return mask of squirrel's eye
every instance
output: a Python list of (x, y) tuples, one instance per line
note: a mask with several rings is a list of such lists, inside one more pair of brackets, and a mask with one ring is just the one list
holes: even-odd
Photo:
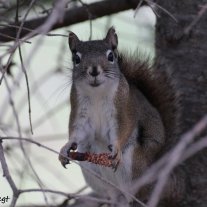
[(80, 63), (81, 59), (81, 54), (78, 52), (74, 54), (73, 57), (73, 62), (77, 65)]
[(109, 61), (113, 63), (114, 59), (114, 58), (113, 54), (111, 50), (109, 50), (107, 51), (107, 55), (108, 61)]

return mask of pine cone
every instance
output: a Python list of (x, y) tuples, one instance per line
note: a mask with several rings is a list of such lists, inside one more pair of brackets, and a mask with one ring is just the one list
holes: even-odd
[(96, 164), (101, 165), (107, 167), (111, 167), (112, 165), (112, 160), (109, 159), (109, 154), (107, 153), (103, 153), (99, 154), (91, 153), (85, 152), (87, 153), (74, 152), (70, 152), (69, 155), (70, 158), (74, 160), (81, 161), (86, 161)]

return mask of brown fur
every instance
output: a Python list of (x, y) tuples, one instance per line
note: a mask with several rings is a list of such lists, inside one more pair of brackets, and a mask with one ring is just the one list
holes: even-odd
[(180, 102), (180, 96), (179, 91), (176, 84), (176, 80), (173, 77), (173, 71), (170, 71), (169, 66), (163, 71), (161, 65), (165, 64), (162, 60), (158, 60), (150, 67), (147, 62), (138, 60), (136, 56), (129, 55), (128, 57), (125, 55), (121, 54), (119, 60), (119, 64), (121, 72), (123, 73), (129, 83), (133, 83), (141, 92), (151, 104), (153, 106), (157, 109), (161, 117), (165, 130), (165, 134), (167, 145), (165, 150), (169, 150), (169, 147), (172, 147), (172, 144), (169, 144), (175, 142), (180, 132), (180, 126), (179, 128), (180, 120), (180, 114), (181, 109)]
[[(179, 116), (181, 108), (179, 101), (181, 99), (177, 89), (176, 82), (173, 78), (173, 73), (167, 67), (164, 71), (160, 69), (160, 65), (163, 64), (160, 60), (150, 67), (146, 62), (142, 62), (134, 57), (121, 55), (119, 61), (120, 69), (128, 81), (129, 85), (133, 85), (139, 92), (140, 90), (138, 99), (141, 103), (136, 103), (136, 107), (139, 111), (135, 116), (140, 116), (139, 123), (143, 128), (142, 138), (143, 142), (140, 148), (139, 144), (135, 147), (133, 159), (133, 179), (137, 179), (144, 171), (148, 167), (162, 155), (171, 148), (176, 141), (180, 132), (179, 129)], [(168, 183), (163, 196), (160, 205), (165, 207), (164, 200), (170, 203), (174, 206), (178, 205), (173, 202), (180, 200), (184, 191), (184, 180), (179, 178), (180, 174), (174, 173)], [(144, 201), (148, 198), (152, 189), (151, 185), (143, 187), (136, 196)], [(161, 136), (164, 136), (164, 140), (162, 140)], [(160, 112), (157, 115), (155, 111)], [(163, 129), (162, 123), (164, 125)]]

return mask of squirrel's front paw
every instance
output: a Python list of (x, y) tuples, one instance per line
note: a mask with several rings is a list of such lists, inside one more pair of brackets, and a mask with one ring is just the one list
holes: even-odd
[(118, 147), (114, 147), (111, 145), (108, 146), (108, 147), (111, 152), (109, 156), (109, 159), (113, 160), (112, 161), (112, 170), (113, 168), (115, 172), (116, 171), (120, 162), (122, 156), (122, 152), (121, 151)]
[(72, 144), (69, 142), (67, 143), (61, 148), (59, 156), (59, 159), (63, 167), (66, 168), (66, 165), (70, 163), (68, 157), (69, 154), (71, 150), (76, 150), (77, 148), (77, 143), (73, 142)]

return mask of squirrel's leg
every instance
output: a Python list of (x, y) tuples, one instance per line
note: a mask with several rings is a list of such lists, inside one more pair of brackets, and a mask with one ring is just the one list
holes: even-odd
[[(62, 148), (60, 152), (59, 159), (62, 165), (65, 167), (65, 165), (69, 163), (68, 159), (65, 157), (68, 157), (68, 154), (70, 150), (83, 149), (85, 150), (90, 144), (91, 143), (93, 143), (93, 139), (94, 137), (92, 133), (91, 134), (91, 129), (88, 118), (87, 119), (86, 112), (83, 113), (81, 109), (80, 110), (80, 111), (76, 113), (77, 114), (72, 114), (73, 119), (70, 119), (69, 134), (69, 140)], [(72, 110), (71, 114), (72, 112), (74, 113)]]
[(110, 142), (109, 149), (111, 152), (111, 154), (109, 158), (112, 159), (112, 168), (116, 171), (117, 168), (119, 164), (122, 160), (122, 153), (123, 149), (127, 142), (130, 138), (135, 129), (133, 123), (123, 123), (124, 127), (121, 126), (123, 125), (119, 125), (119, 133), (114, 133), (114, 129), (113, 131), (111, 131), (109, 138), (110, 138)]
[(118, 140), (120, 138), (116, 138), (118, 137), (118, 135), (117, 131), (115, 127), (114, 126), (111, 130), (110, 128), (109, 137), (109, 143), (108, 147), (111, 153), (110, 152), (109, 159), (112, 159), (112, 167), (115, 171), (116, 170), (118, 166), (121, 159), (121, 149), (119, 145)]

